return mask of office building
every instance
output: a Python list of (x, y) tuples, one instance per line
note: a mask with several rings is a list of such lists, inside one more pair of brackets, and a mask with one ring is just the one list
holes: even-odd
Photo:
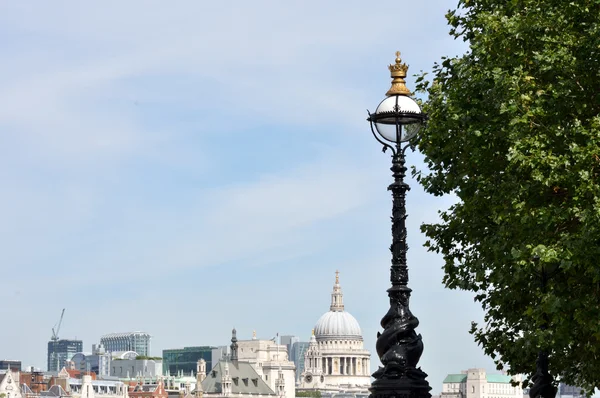
[(121, 378), (140, 378), (158, 379), (162, 374), (163, 364), (162, 359), (149, 357), (150, 358), (144, 359), (127, 358), (121, 359), (115, 359), (111, 362), (110, 371), (110, 376)]
[(296, 380), (299, 381), (301, 375), (305, 369), (305, 355), (307, 350), (309, 346), (309, 342), (294, 342), (291, 348), (290, 355), (290, 359), (294, 362), (296, 369)]
[(299, 338), (297, 336), (289, 335), (281, 335), (279, 343), (286, 346), (287, 347), (287, 351), (291, 361), (291, 351), (293, 344), (299, 342)]
[(190, 375), (194, 372), (196, 372), (197, 364), (200, 359), (205, 359), (207, 371), (212, 371), (213, 363), (213, 350), (218, 350), (218, 347), (206, 346), (196, 346), (192, 347), (185, 347), (181, 349), (169, 349), (163, 350), (162, 359), (163, 357), (163, 375), (175, 375), (183, 372), (183, 374)]
[(0, 371), (2, 370), (6, 370), (10, 369), (13, 372), (19, 372), (23, 369), (21, 369), (22, 366), (21, 361), (17, 360), (0, 360)]
[(52, 340), (48, 342), (47, 363), (47, 370), (57, 372), (65, 366), (66, 361), (70, 361), (75, 354), (82, 351), (83, 347), (83, 343), (81, 340), (63, 339), (56, 340)]
[(92, 352), (80, 352), (75, 354), (71, 359), (73, 369), (82, 372), (94, 372), (98, 377), (103, 378), (110, 375), (111, 353), (106, 352), (102, 344), (98, 345), (92, 345)]
[(150, 356), (150, 343), (151, 337), (148, 333), (136, 331), (138, 332), (116, 333), (108, 334), (101, 337), (100, 342), (104, 347), (107, 352), (124, 351), (133, 351), (142, 356)]

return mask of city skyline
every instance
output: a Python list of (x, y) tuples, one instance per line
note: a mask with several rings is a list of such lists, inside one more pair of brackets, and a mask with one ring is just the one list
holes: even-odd
[[(0, 5), (0, 44), (5, 51), (0, 77), (4, 95), (0, 99), (0, 214), (1, 262), (9, 270), (0, 300), (11, 304), (4, 310), (15, 326), (0, 330), (2, 356), (44, 369), (47, 344), (62, 308), (67, 308), (59, 337), (82, 340), (86, 351), (106, 333), (143, 329), (152, 335), (151, 355), (160, 355), (162, 349), (226, 343), (234, 326), (243, 338), (293, 335), (306, 342), (319, 316), (328, 309), (335, 269), (339, 269), (346, 309), (359, 321), (374, 371), (379, 363), (374, 346), (380, 320), (388, 309), (390, 223), (391, 199), (385, 187), (390, 183), (389, 157), (372, 138), (365, 109), (375, 110), (390, 85), (388, 66), (399, 49), (409, 68), (408, 88), (415, 89), (413, 74), (429, 70), (442, 56), (463, 54), (467, 46), (450, 38), (444, 14), (453, 4), (435, 0), (426, 4), (385, 1), (376, 8), (357, 1), (345, 2), (343, 7), (311, 1), (285, 4), (263, 1), (235, 5), (183, 2), (177, 7), (162, 7), (159, 2), (105, 2), (101, 5), (59, 1), (34, 5), (7, 1)], [(407, 201), (411, 310), (419, 319), (425, 348), (420, 364), (436, 394), (441, 390), (443, 377), (459, 369), (479, 367), (492, 371), (494, 366), (468, 334), (471, 321), (480, 321), (483, 315), (468, 293), (442, 288), (442, 257), (425, 251), (419, 225), (437, 219), (437, 210), (447, 208), (455, 199), (430, 197), (411, 179)], [(408, 165), (423, 166), (421, 154), (409, 152)]]

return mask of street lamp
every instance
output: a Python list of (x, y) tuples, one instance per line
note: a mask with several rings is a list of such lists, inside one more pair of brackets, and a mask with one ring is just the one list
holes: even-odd
[(416, 366), (423, 352), (423, 344), (421, 335), (414, 332), (420, 321), (409, 310), (409, 301), (411, 290), (408, 286), (408, 270), (406, 258), (407, 247), (406, 210), (406, 193), (411, 188), (403, 181), (406, 174), (405, 153), (408, 147), (414, 147), (414, 140), (426, 118), (419, 106), (410, 96), (410, 91), (404, 84), (408, 66), (402, 63), (399, 52), (396, 52), (395, 64), (389, 66), (393, 84), (386, 94), (386, 98), (379, 104), (375, 112), (368, 117), (373, 135), (377, 141), (383, 145), (383, 151), (390, 150), (392, 154), (392, 171), (394, 182), (387, 187), (392, 193), (393, 202), (392, 213), (392, 243), (390, 250), (392, 254), (390, 278), (392, 287), (387, 290), (390, 302), (390, 309), (380, 322), (384, 332), (377, 334), (376, 350), (383, 366), (373, 373), (374, 380), (370, 389), (370, 398), (429, 398), (431, 388), (426, 380), (427, 374)]

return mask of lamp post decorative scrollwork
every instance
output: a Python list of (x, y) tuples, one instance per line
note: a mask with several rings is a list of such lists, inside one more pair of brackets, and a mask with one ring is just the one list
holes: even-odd
[(380, 322), (384, 332), (378, 333), (376, 347), (382, 366), (372, 375), (375, 379), (370, 389), (371, 398), (429, 398), (431, 388), (426, 380), (427, 374), (416, 366), (423, 352), (422, 336), (414, 331), (420, 323), (410, 310), (409, 301), (411, 290), (408, 285), (406, 209), (406, 193), (411, 189), (404, 180), (406, 175), (405, 154), (407, 148), (414, 148), (414, 140), (427, 117), (416, 102), (410, 97), (411, 93), (404, 83), (408, 67), (402, 61), (397, 51), (395, 63), (389, 66), (393, 84), (386, 94), (386, 98), (380, 103), (373, 114), (369, 113), (368, 120), (375, 139), (383, 145), (383, 152), (389, 150), (392, 155), (392, 170), (393, 181), (388, 188), (392, 195), (392, 243), (390, 250), (392, 255), (390, 277), (392, 287), (387, 290), (391, 307)]

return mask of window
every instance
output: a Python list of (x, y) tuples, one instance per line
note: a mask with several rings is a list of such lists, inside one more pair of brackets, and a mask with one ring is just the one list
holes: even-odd
[(472, 390), (471, 388), (472, 391), (470, 392), (475, 393), (475, 387), (476, 386), (472, 385)]

